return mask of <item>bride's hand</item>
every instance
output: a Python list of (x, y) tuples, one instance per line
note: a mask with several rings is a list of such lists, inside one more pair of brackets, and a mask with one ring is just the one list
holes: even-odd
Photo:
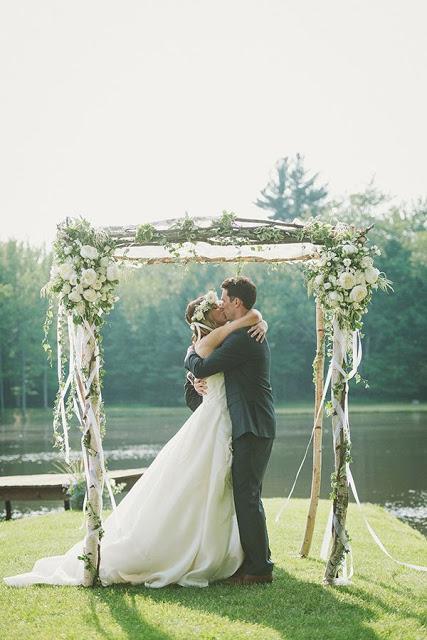
[(248, 331), (249, 335), (257, 340), (257, 342), (263, 342), (265, 338), (266, 333), (268, 329), (268, 325), (266, 321), (262, 320), (260, 322), (252, 326)]

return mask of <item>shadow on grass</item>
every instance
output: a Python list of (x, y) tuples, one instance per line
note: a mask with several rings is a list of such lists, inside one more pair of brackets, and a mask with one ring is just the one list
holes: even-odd
[[(93, 626), (100, 635), (108, 640), (116, 640), (117, 636), (115, 632), (107, 630), (102, 621), (102, 616), (98, 615), (97, 605), (100, 601), (109, 608), (112, 617), (129, 639), (143, 638), (145, 640), (170, 640), (171, 636), (161, 631), (156, 627), (145, 620), (143, 614), (143, 606), (137, 602), (138, 591), (141, 587), (133, 588), (128, 585), (116, 585), (113, 587), (94, 589), (90, 594), (90, 614), (86, 619), (86, 623)], [(145, 593), (147, 589), (143, 588)]]
[[(103, 630), (96, 613), (96, 600), (109, 607), (113, 617), (129, 638), (141, 637), (158, 640), (175, 637), (157, 629), (143, 619), (144, 603), (179, 605), (183, 610), (183, 618), (185, 618), (185, 610), (198, 611), (205, 616), (211, 614), (222, 619), (222, 623), (235, 622), (257, 625), (275, 631), (284, 637), (299, 640), (311, 640), (315, 637), (331, 639), (351, 638), (355, 640), (373, 640), (379, 637), (365, 625), (378, 617), (367, 599), (363, 605), (337, 598), (337, 592), (333, 589), (315, 583), (302, 581), (280, 569), (276, 569), (274, 584), (240, 587), (216, 584), (206, 589), (171, 587), (155, 590), (140, 586), (108, 587), (94, 591), (92, 597), (93, 616), (92, 621), (96, 628), (105, 638), (113, 640), (111, 635)], [(352, 596), (352, 588), (340, 587), (340, 594), (347, 593)], [(226, 630), (222, 627), (218, 632), (218, 638)], [(262, 637), (262, 629), (252, 632)], [(226, 632), (233, 633), (231, 624)]]

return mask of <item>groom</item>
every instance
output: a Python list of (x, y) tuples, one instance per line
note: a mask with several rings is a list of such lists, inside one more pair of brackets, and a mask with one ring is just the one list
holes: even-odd
[[(185, 367), (191, 371), (196, 378), (204, 378), (219, 372), (224, 372), (227, 402), (232, 424), (233, 456), (232, 472), (234, 498), (241, 542), (245, 557), (242, 567), (226, 582), (234, 584), (251, 584), (272, 582), (273, 563), (270, 558), (269, 544), (264, 511), (261, 496), (262, 483), (275, 436), (275, 417), (270, 379), (270, 351), (267, 341), (258, 342), (250, 337), (245, 328), (231, 333), (219, 348), (205, 359), (199, 357), (191, 346), (185, 360)], [(227, 278), (222, 284), (222, 308), (227, 320), (237, 319), (245, 315), (253, 306), (256, 300), (256, 287), (250, 279), (243, 277)], [(196, 409), (193, 395), (190, 408)]]

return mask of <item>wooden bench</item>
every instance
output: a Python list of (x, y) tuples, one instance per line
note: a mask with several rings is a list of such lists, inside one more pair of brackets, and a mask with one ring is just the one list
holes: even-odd
[[(64, 500), (64, 510), (70, 510), (70, 502), (69, 498), (66, 494), (67, 488), (74, 478), (71, 474), (40, 474), (38, 475), (6, 476), (0, 477), (0, 500), (5, 500), (6, 510), (6, 520), (10, 520), (12, 516), (12, 500)], [(145, 471), (145, 468), (135, 469), (117, 470), (108, 472), (109, 478), (126, 485), (125, 490), (129, 490), (137, 481)]]

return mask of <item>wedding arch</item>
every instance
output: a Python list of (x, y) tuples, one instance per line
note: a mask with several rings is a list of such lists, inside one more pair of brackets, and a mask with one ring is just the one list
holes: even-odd
[[(323, 411), (325, 407), (331, 413), (335, 465), (332, 476), (331, 511), (322, 547), (322, 555), (326, 562), (323, 584), (344, 584), (351, 578), (352, 568), (348, 571), (346, 559), (351, 552), (346, 522), (350, 485), (355, 499), (359, 503), (350, 467), (350, 429), (348, 405), (349, 380), (358, 376), (361, 352), (360, 328), (374, 291), (379, 288), (387, 291), (391, 283), (373, 264), (380, 250), (368, 242), (367, 235), (371, 227), (361, 229), (342, 223), (330, 224), (314, 218), (304, 223), (241, 218), (225, 211), (218, 218), (180, 218), (136, 226), (93, 228), (84, 218), (68, 219), (59, 225), (54, 247), (54, 259), (49, 282), (41, 291), (49, 300), (45, 329), (44, 348), (51, 354), (47, 336), (56, 311), (58, 373), (59, 387), (54, 410), (54, 442), (69, 462), (68, 420), (75, 413), (82, 433), (81, 444), (86, 482), (85, 512), (86, 531), (83, 555), (78, 557), (85, 563), (84, 584), (89, 587), (97, 582), (100, 559), (100, 543), (102, 536), (102, 496), (105, 483), (109, 492), (114, 514), (116, 506), (105, 465), (102, 442), (106, 430), (101, 390), (103, 361), (101, 349), (101, 331), (104, 320), (118, 299), (115, 292), (119, 279), (119, 267), (129, 264), (236, 262), (303, 262), (308, 291), (316, 299), (316, 352), (313, 364), (315, 393), (313, 429), (300, 470), (313, 440), (313, 467), (310, 504), (300, 554), (304, 558), (310, 551), (320, 490)], [(329, 359), (328, 373), (324, 379), (325, 350)], [(329, 388), (331, 400), (326, 403), (326, 395)], [(291, 497), (296, 479), (287, 500)]]

